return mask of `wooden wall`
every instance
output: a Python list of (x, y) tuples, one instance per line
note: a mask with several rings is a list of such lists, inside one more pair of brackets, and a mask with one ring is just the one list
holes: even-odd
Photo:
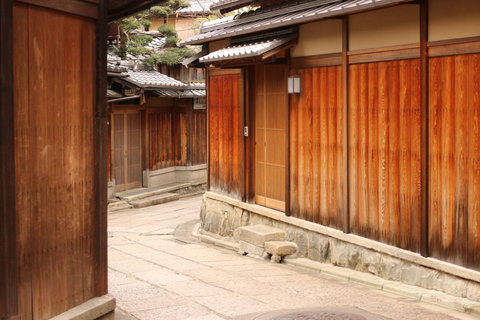
[(428, 245), (431, 256), (479, 270), (480, 266), (480, 97), (480, 54), (431, 58), (429, 62), (429, 223)]
[(209, 70), (208, 88), (207, 95), (209, 117), (208, 121), (209, 157), (209, 190), (230, 195), (239, 199), (243, 199), (244, 187), (244, 153), (243, 120), (243, 84), (242, 73), (238, 70), (220, 70), (219, 74)]
[(31, 5), (14, 3), (14, 36), (15, 156), (18, 278), (18, 298), (20, 319), (46, 319), (65, 311), (94, 297), (98, 275), (103, 273), (95, 258), (96, 246), (100, 246), (95, 231), (95, 146), (94, 135), (96, 96), (95, 33), (96, 21)]
[(186, 113), (184, 108), (156, 108), (148, 110), (148, 118), (149, 154), (150, 158), (149, 167), (151, 171), (174, 166), (185, 166), (187, 163), (187, 136)]
[(191, 133), (191, 142), (192, 146), (191, 159), (191, 164), (194, 165), (205, 164), (207, 159), (207, 147), (206, 124), (206, 110), (195, 110), (192, 112)]
[(421, 219), (420, 128), (420, 60), (404, 60), (354, 65), (350, 66), (349, 89), (349, 207), (351, 232), (416, 252), (420, 250)]
[(343, 220), (341, 217), (346, 214), (343, 205), (343, 186), (344, 182), (343, 163), (345, 159), (343, 154), (342, 77), (342, 66), (293, 69), (292, 74), (300, 76), (302, 80), (301, 95), (291, 95), (290, 114), (290, 188), (291, 192), (290, 209), (290, 214), (295, 217), (341, 229)]

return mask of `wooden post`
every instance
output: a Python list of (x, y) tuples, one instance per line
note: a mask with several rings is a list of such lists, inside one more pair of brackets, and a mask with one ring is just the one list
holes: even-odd
[(342, 83), (343, 107), (342, 105), (343, 113), (343, 168), (344, 180), (343, 191), (344, 195), (343, 204), (344, 209), (343, 230), (346, 234), (350, 232), (349, 216), (349, 162), (348, 133), (349, 135), (348, 127), (349, 123), (348, 118), (349, 113), (348, 110), (349, 105), (348, 96), (348, 78), (349, 74), (348, 71), (349, 63), (348, 59), (349, 41), (349, 21), (348, 16), (343, 17), (342, 32)]
[(421, 132), (421, 254), (428, 257), (428, 177), (429, 179), (428, 168), (428, 104), (428, 50), (427, 46), (428, 36), (428, 0), (423, 0), (420, 6), (420, 66), (421, 106), (420, 110)]
[(0, 320), (14, 319), (18, 314), (17, 273), (16, 242), (16, 221), (15, 198), (15, 164), (14, 131), (14, 109), (13, 66), (13, 0), (1, 0), (0, 5), (0, 48), (2, 48), (0, 55), (0, 211)]
[(209, 93), (208, 95), (209, 87), (209, 82), (210, 82), (209, 78), (210, 76), (208, 66), (207, 66), (205, 70), (206, 88), (206, 98), (207, 102), (206, 117), (206, 130), (207, 138), (206, 136), (207, 146), (207, 157), (206, 161), (207, 165), (207, 188), (206, 186), (207, 191), (210, 191), (210, 175), (211, 171), (210, 164), (210, 116)]
[(192, 136), (193, 134), (192, 125), (193, 127), (193, 110), (194, 98), (191, 99), (191, 104), (187, 105), (186, 110), (186, 123), (187, 129), (186, 127), (187, 137), (187, 166), (191, 166), (192, 164), (193, 151), (194, 145), (194, 141)]
[(107, 245), (107, 144), (107, 98), (106, 94), (107, 90), (107, 0), (100, 0), (98, 8), (98, 18), (96, 30), (96, 101), (95, 124), (95, 231), (95, 275), (95, 295), (100, 297), (108, 293)]
[[(287, 107), (286, 132), (286, 179), (285, 202), (285, 216), (291, 216), (291, 169), (290, 156), (291, 152), (290, 129), (291, 105), (291, 94), (287, 93), (286, 98)], [(290, 77), (291, 67), (291, 59), (289, 54), (288, 57), (288, 61), (286, 74), (287, 78), (287, 84), (289, 75)], [(284, 89), (288, 92), (288, 87)]]

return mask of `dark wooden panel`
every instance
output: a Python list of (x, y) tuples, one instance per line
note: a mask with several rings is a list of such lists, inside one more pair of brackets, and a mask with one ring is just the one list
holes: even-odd
[[(14, 150), (15, 139), (14, 126), (14, 69), (13, 65), (14, 53), (14, 31), (13, 27), (18, 25), (14, 23), (14, 18), (19, 18), (16, 13), (14, 17), (12, 0), (0, 1), (0, 46), (1, 50), (0, 57), (0, 146), (0, 319), (10, 319), (18, 314), (17, 279), (16, 240), (16, 226), (15, 165)], [(18, 36), (25, 36), (25, 31), (24, 33)]]
[(429, 59), (429, 168), (429, 246), (430, 256), (475, 269), (480, 271), (480, 178), (479, 156), (480, 136), (479, 118), (480, 114), (480, 77), (479, 72), (480, 54), (455, 56)]
[(292, 95), (291, 102), (290, 132), (291, 196), (290, 215), (336, 228), (341, 228), (344, 211), (343, 196), (343, 163), (344, 159), (343, 144), (342, 66), (314, 68), (292, 70), (292, 74), (300, 75), (302, 79), (301, 95)]
[(98, 17), (98, 4), (94, 3), (87, 2), (74, 0), (14, 0), (16, 1), (52, 9), (81, 16), (97, 19)]
[[(22, 319), (41, 319), (50, 318), (90, 299), (95, 295), (95, 271), (99, 264), (95, 262), (94, 252), (98, 244), (94, 242), (95, 216), (95, 165), (94, 160), (95, 148), (94, 135), (96, 94), (95, 89), (95, 21), (36, 6), (17, 3), (14, 9), (16, 35), (14, 45), (14, 85), (16, 93), (15, 106), (15, 157), (17, 228), (17, 256), (20, 263), (18, 271), (19, 291), (18, 295), (19, 313)], [(105, 179), (101, 185), (106, 188), (106, 156), (105, 161)], [(104, 209), (106, 215), (106, 192)]]
[(207, 147), (206, 143), (206, 114), (205, 110), (195, 110), (192, 115), (192, 120), (191, 127), (192, 141), (192, 157), (191, 161), (192, 165), (205, 164), (206, 162), (206, 151)]
[[(210, 190), (226, 194), (241, 200), (243, 195), (244, 176), (243, 167), (244, 149), (243, 126), (243, 95), (242, 76), (241, 72), (234, 70), (222, 70), (217, 72), (218, 76), (213, 72), (209, 72), (208, 106), (209, 110), (209, 142)], [(235, 74), (228, 74), (228, 71)]]
[(149, 108), (148, 119), (149, 141), (150, 159), (149, 170), (156, 170), (174, 166), (185, 166), (187, 163), (186, 126), (186, 111), (182, 108), (158, 108), (154, 110)]
[(401, 61), (373, 63), (350, 66), (349, 87), (350, 98), (349, 103), (349, 176), (350, 229), (353, 233), (417, 252), (420, 250), (421, 211), (420, 138), (420, 69), (419, 60), (405, 60)]

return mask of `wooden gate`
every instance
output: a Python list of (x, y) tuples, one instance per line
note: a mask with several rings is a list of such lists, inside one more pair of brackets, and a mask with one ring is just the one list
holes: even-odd
[(286, 67), (282, 65), (257, 65), (255, 71), (256, 82), (255, 95), (255, 137), (256, 141), (255, 146), (255, 199), (256, 203), (276, 209), (285, 211), (285, 181), (286, 147), (287, 109), (286, 78), (287, 79)]
[(142, 183), (141, 148), (141, 112), (135, 112), (133, 113), (119, 113), (113, 115), (113, 159), (115, 186), (116, 192), (141, 187)]

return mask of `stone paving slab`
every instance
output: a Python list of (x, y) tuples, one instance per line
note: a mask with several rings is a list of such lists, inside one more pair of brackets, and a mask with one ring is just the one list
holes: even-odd
[[(362, 285), (362, 280), (352, 273), (346, 274), (336, 267), (311, 263), (308, 270), (302, 267), (262, 261), (239, 255), (235, 252), (186, 238), (184, 233), (179, 239), (172, 235), (143, 234), (135, 227), (157, 223), (162, 228), (184, 230), (189, 228), (177, 228), (178, 224), (197, 220), (202, 197), (193, 197), (143, 209), (132, 209), (127, 216), (121, 212), (109, 214), (109, 291), (117, 300), (117, 307), (122, 320), (156, 320), (185, 319), (198, 320), (247, 319), (252, 314), (263, 315), (280, 310), (290, 311), (299, 309), (346, 306), (363, 310), (378, 317), (395, 320), (408, 319), (434, 320), (475, 319), (473, 315), (459, 312), (423, 302), (416, 298), (413, 289), (398, 296), (398, 288), (389, 283), (382, 286), (383, 291)], [(130, 226), (129, 220), (137, 222)]]

